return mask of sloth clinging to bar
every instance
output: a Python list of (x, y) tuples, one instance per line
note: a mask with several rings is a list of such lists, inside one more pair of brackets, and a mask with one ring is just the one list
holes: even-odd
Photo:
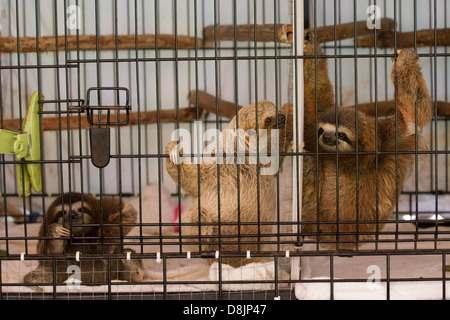
[[(286, 136), (286, 116), (275, 108), (273, 103), (264, 100), (240, 109), (238, 115), (231, 120), (227, 128), (220, 133), (219, 138), (225, 149), (219, 147), (219, 153), (213, 148), (211, 156), (203, 159), (199, 165), (192, 163), (183, 163), (177, 153), (185, 152), (176, 141), (170, 141), (166, 147), (166, 169), (174, 181), (192, 197), (191, 206), (182, 216), (181, 233), (186, 244), (192, 242), (192, 251), (218, 251), (234, 254), (248, 251), (255, 252), (264, 248), (270, 238), (273, 225), (276, 221), (277, 198), (275, 184), (276, 174), (283, 161), (283, 156), (278, 157), (276, 147), (279, 153), (285, 153), (291, 146), (292, 140)], [(223, 262), (236, 266), (255, 259), (223, 258)], [(225, 153), (227, 158), (221, 163), (212, 160)], [(260, 162), (258, 165), (255, 155), (258, 151)], [(238, 150), (242, 151), (242, 158), (237, 157)], [(264, 155), (268, 157), (268, 161), (262, 161)], [(226, 145), (231, 146), (230, 150), (226, 149)], [(239, 138), (236, 132), (240, 132)]]
[[(395, 208), (396, 198), (401, 191), (403, 183), (415, 165), (415, 147), (417, 142), (418, 153), (427, 149), (427, 144), (421, 134), (424, 127), (430, 123), (433, 110), (427, 87), (422, 75), (418, 55), (413, 49), (398, 50), (391, 72), (391, 79), (395, 86), (397, 101), (397, 115), (389, 118), (376, 119), (350, 107), (335, 107), (333, 89), (328, 76), (327, 63), (325, 59), (317, 59), (317, 65), (314, 59), (304, 59), (305, 83), (305, 151), (320, 152), (317, 156), (304, 156), (304, 169), (302, 219), (302, 234), (317, 240), (328, 248), (343, 249), (354, 249), (358, 243), (371, 238), (380, 230)], [(305, 32), (305, 55), (314, 55), (315, 47), (313, 33)], [(322, 55), (321, 47), (317, 45), (317, 54)], [(318, 119), (316, 128), (316, 104)], [(285, 109), (292, 110), (292, 105)], [(317, 70), (317, 82), (315, 78)]]
[[(123, 254), (135, 252), (131, 249), (124, 248), (122, 253), (121, 239), (131, 231), (131, 224), (136, 222), (137, 214), (134, 208), (125, 201), (110, 197), (103, 197), (102, 202), (91, 195), (74, 192), (63, 194), (56, 198), (46, 211), (45, 220), (39, 232), (40, 237), (49, 239), (39, 239), (37, 247), (38, 254), (53, 256), (69, 255), (74, 256), (78, 250), (83, 258), (79, 261), (64, 259), (55, 259), (56, 283), (61, 283), (67, 280), (71, 274), (67, 271), (69, 266), (74, 265), (80, 268), (80, 280), (84, 283), (100, 283), (108, 281), (108, 264), (106, 258), (92, 257), (107, 254)], [(142, 281), (144, 276), (141, 259), (111, 259), (111, 280), (124, 280), (134, 282)], [(42, 260), (36, 269), (28, 273), (23, 279), (24, 283), (52, 283), (54, 274), (53, 264), (52, 260)], [(91, 258), (83, 259), (90, 256)]]

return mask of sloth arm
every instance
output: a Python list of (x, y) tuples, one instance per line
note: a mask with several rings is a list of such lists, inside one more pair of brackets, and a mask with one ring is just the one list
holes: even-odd
[[(170, 156), (166, 158), (166, 167), (167, 171), (173, 180), (177, 185), (180, 184), (180, 187), (192, 197), (198, 197), (198, 171), (199, 169), (201, 174), (203, 170), (201, 169), (204, 165), (199, 166), (196, 164), (189, 164), (185, 163), (177, 164), (173, 163)], [(166, 154), (170, 155), (173, 149), (179, 143), (176, 141), (170, 141), (166, 146)], [(181, 149), (180, 154), (184, 153)], [(180, 178), (177, 177), (180, 172)]]
[[(102, 200), (103, 223), (107, 225), (110, 224), (116, 224), (119, 226), (104, 226), (98, 230), (98, 236), (103, 236), (104, 241), (108, 243), (120, 243), (124, 237), (131, 231), (132, 227), (126, 224), (136, 223), (137, 219), (137, 212), (128, 202), (115, 198), (105, 197)], [(116, 245), (106, 245), (105, 248), (106, 253), (120, 253), (120, 247)], [(98, 205), (100, 206), (100, 200)]]
[(45, 233), (42, 225), (38, 235), (43, 238), (44, 236), (54, 238), (46, 240), (42, 239), (38, 240), (37, 251), (40, 254), (60, 254), (64, 253), (65, 245), (66, 244), (65, 240), (56, 239), (63, 236), (69, 237), (70, 235), (66, 229), (62, 231), (64, 229), (60, 224), (56, 223), (51, 223), (53, 224), (48, 225), (46, 229), (47, 229)]
[[(323, 58), (304, 58), (304, 95), (305, 117), (305, 144), (311, 152), (314, 152), (316, 147), (316, 139), (318, 128), (316, 128), (316, 106), (318, 116), (327, 109), (335, 107), (334, 90), (330, 80), (328, 72), (327, 59)], [(320, 45), (315, 46), (314, 33), (310, 31), (305, 31), (304, 50), (304, 54), (307, 56), (316, 56), (315, 48), (317, 48), (317, 55), (319, 56), (324, 54)], [(316, 79), (316, 70), (317, 72), (317, 82)]]

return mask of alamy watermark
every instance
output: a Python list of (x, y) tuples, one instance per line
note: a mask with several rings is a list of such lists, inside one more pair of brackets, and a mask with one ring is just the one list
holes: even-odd
[(66, 284), (69, 289), (80, 289), (81, 283), (81, 272), (80, 268), (76, 265), (69, 265), (66, 271), (70, 275), (68, 279), (67, 280)]
[(367, 285), (368, 289), (373, 290), (380, 289), (381, 287), (380, 283), (381, 279), (381, 270), (379, 266), (375, 265), (371, 265), (367, 267), (366, 273), (371, 274), (368, 278), (367, 281)]
[(66, 22), (67, 27), (69, 30), (73, 30), (80, 29), (81, 27), (81, 11), (79, 6), (75, 5), (69, 5), (71, 6), (67, 7), (66, 12), (67, 17)]
[[(273, 175), (277, 173), (279, 168), (279, 129), (273, 129), (269, 130), (265, 129), (256, 130), (252, 129), (245, 131), (242, 129), (226, 129), (222, 131), (213, 128), (203, 131), (203, 123), (200, 121), (194, 121), (193, 136), (189, 130), (181, 128), (172, 132), (171, 140), (180, 142), (170, 152), (170, 159), (176, 164), (243, 164), (258, 164), (262, 165), (260, 171), (261, 175)], [(182, 148), (184, 155), (191, 155), (181, 157), (179, 153)]]
[(366, 13), (370, 15), (367, 20), (367, 28), (371, 30), (376, 29), (381, 29), (381, 10), (379, 6), (375, 5), (370, 5), (367, 9)]

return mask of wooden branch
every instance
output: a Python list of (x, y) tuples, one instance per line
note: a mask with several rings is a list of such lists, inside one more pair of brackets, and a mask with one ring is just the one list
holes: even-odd
[[(336, 40), (335, 37), (335, 26), (333, 25), (325, 26), (321, 27), (317, 27), (317, 41), (320, 43), (342, 40), (351, 38), (355, 38), (355, 22), (351, 22), (336, 26)], [(373, 35), (375, 31), (367, 28), (367, 21), (356, 21), (356, 37), (371, 35)], [(395, 23), (394, 20), (387, 18), (380, 19), (380, 24), (381, 28), (377, 30), (377, 34), (387, 32), (393, 31), (395, 27)], [(314, 33), (314, 29), (310, 28), (309, 31)]]
[[(262, 25), (256, 25), (256, 40), (258, 41), (267, 42), (276, 41), (288, 43), (292, 43), (292, 33), (293, 29), (292, 25), (276, 24), (276, 30), (277, 34), (275, 36), (275, 24), (266, 24)], [(224, 40), (234, 41), (234, 35), (235, 25), (215, 25), (204, 27), (203, 34), (205, 41)], [(236, 35), (237, 41), (255, 41), (255, 24), (247, 24), (245, 25), (236, 25)], [(215, 36), (215, 32), (217, 32), (217, 38)]]
[[(275, 24), (265, 24), (263, 25), (256, 25), (256, 41), (268, 42), (272, 42), (276, 41), (286, 43), (293, 43), (293, 25), (276, 24), (276, 37), (275, 34)], [(215, 27), (212, 25), (205, 27), (203, 34), (205, 41), (213, 42), (216, 38), (218, 41), (223, 40), (233, 41), (235, 33), (235, 25), (218, 25)], [(255, 24), (248, 24), (246, 25), (236, 25), (236, 41), (255, 41)], [(336, 26), (336, 40), (341, 40), (355, 37), (355, 23), (351, 22)], [(335, 40), (334, 33), (335, 25), (317, 27), (317, 40), (321, 43)], [(356, 36), (372, 35), (375, 31), (367, 28), (367, 21), (360, 21), (356, 23)], [(394, 30), (395, 26), (394, 20), (387, 18), (380, 19), (381, 27), (377, 32), (386, 32)], [(313, 28), (308, 31), (314, 32)], [(217, 38), (214, 37), (217, 32)]]
[[(8, 204), (6, 208), (6, 212), (8, 216), (23, 217), (24, 215), (24, 213), (20, 210), (14, 206), (10, 204)], [(4, 206), (4, 200), (2, 199), (0, 199), (0, 217), (3, 217), (5, 213)]]
[[(115, 50), (117, 45), (117, 50), (136, 50), (136, 40), (135, 35), (92, 35), (67, 35), (67, 50), (96, 50), (98, 41), (98, 50)], [(158, 48), (165, 49), (175, 49), (176, 40), (178, 49), (194, 49), (197, 44), (197, 48), (212, 48), (215, 34), (214, 25), (204, 28), (204, 39), (180, 35), (164, 34), (158, 34), (157, 39)], [(256, 25), (256, 40), (264, 42), (278, 41), (285, 43), (293, 43), (293, 25), (277, 24), (275, 33), (275, 24)], [(39, 52), (62, 51), (66, 50), (66, 36), (43, 36), (38, 38), (39, 42)], [(255, 35), (255, 24), (236, 25), (237, 41), (254, 41)], [(137, 39), (137, 49), (156, 49), (155, 34), (140, 34)], [(5, 36), (0, 38), (0, 52), (18, 52), (18, 38)], [(340, 40), (354, 37), (355, 24), (352, 22), (336, 26), (337, 36), (336, 40)], [(37, 52), (36, 37), (19, 37), (19, 52)], [(234, 25), (217, 25), (217, 40), (234, 40)], [(317, 27), (318, 42), (334, 41), (334, 26)], [(371, 35), (374, 31), (367, 28), (365, 20), (356, 23), (357, 36)], [(381, 32), (393, 31), (395, 22), (391, 19), (381, 19)]]
[[(435, 29), (428, 29), (426, 30), (419, 30), (416, 34), (416, 39), (417, 47), (431, 47), (435, 45)], [(414, 32), (396, 32), (396, 44), (397, 48), (413, 48), (415, 43), (415, 37)], [(377, 48), (394, 48), (394, 42), (395, 32), (388, 32), (386, 33), (382, 33), (377, 36)], [(450, 29), (436, 29), (436, 37), (437, 35), (436, 43), (437, 46), (446, 46), (450, 45)], [(357, 45), (360, 47), (374, 47), (374, 35), (357, 39)]]
[[(216, 97), (207, 93), (202, 91), (198, 91), (198, 107), (212, 113), (216, 113)], [(226, 101), (218, 98), (218, 115), (231, 119), (236, 115), (236, 104), (231, 102)], [(189, 100), (190, 104), (195, 106), (197, 101), (197, 90), (192, 90), (189, 94)], [(238, 110), (242, 107), (238, 105)]]
[[(378, 115), (379, 117), (392, 115), (395, 114), (395, 102), (393, 99), (388, 101), (382, 101), (378, 102)], [(437, 115), (440, 116), (450, 118), (450, 103), (442, 101), (437, 101)], [(363, 112), (371, 116), (375, 117), (375, 103), (374, 102), (370, 103), (362, 103), (358, 104), (358, 110)], [(434, 102), (433, 105), (434, 107)]]
[[(67, 38), (67, 50), (71, 51), (74, 50), (96, 50), (97, 46), (97, 37), (94, 35), (81, 35), (78, 37), (70, 34)], [(65, 36), (44, 36), (39, 38), (39, 51), (42, 52), (56, 51), (56, 47), (60, 51), (64, 51), (66, 43)], [(178, 41), (177, 45), (179, 49), (194, 49), (197, 40), (197, 48), (202, 48), (205, 44), (203, 39), (192, 37), (178, 35), (177, 39)], [(136, 50), (136, 40), (135, 35), (117, 35), (117, 44), (118, 50)], [(102, 35), (98, 37), (98, 50), (116, 50), (116, 35)], [(19, 44), (20, 52), (37, 52), (36, 37), (19, 37)], [(154, 49), (156, 45), (155, 39), (155, 35), (151, 34), (138, 35), (137, 49)], [(17, 52), (17, 37), (0, 37), (0, 52)], [(175, 49), (175, 36), (168, 34), (159, 34), (157, 38), (158, 42), (158, 48)]]
[(450, 103), (441, 101), (437, 101), (437, 115), (440, 116), (450, 118)]
[[(42, 117), (42, 131), (48, 131), (63, 130), (67, 130), (68, 126), (67, 120), (67, 116), (61, 116), (61, 121), (59, 121), (59, 117)], [(78, 115), (74, 116), (69, 116), (69, 127), (71, 130), (78, 129), (87, 129), (91, 127), (87, 121), (86, 114), (81, 114), (80, 119), (78, 119)], [(170, 110), (160, 110), (159, 115), (159, 123), (177, 123), (177, 110), (172, 109)], [(140, 124), (157, 124), (157, 111), (142, 111), (140, 114)], [(196, 119), (196, 108), (183, 108), (178, 110), (179, 114), (179, 121), (184, 122)], [(15, 130), (20, 130), (20, 119), (4, 119), (2, 129)], [(138, 125), (138, 112), (132, 112), (129, 116), (128, 126)], [(112, 113), (110, 116), (110, 122), (118, 121), (117, 114)], [(101, 122), (107, 122), (107, 116), (104, 111), (101, 117)], [(120, 120), (124, 121), (125, 117), (125, 113), (120, 113)]]

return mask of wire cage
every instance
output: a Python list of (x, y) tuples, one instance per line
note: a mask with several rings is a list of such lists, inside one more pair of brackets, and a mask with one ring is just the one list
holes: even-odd
[[(26, 132), (26, 147), (41, 157), (20, 156), (13, 147), (0, 154), (0, 299), (438, 299), (447, 299), (446, 280), (450, 206), (449, 183), (449, 114), (447, 72), (447, 13), (450, 7), (447, 0), (381, 0), (375, 1), (327, 0), (198, 0), (166, 1), (121, 0), (99, 1), (75, 0), (1, 0), (1, 84), (0, 143)], [(357, 150), (339, 155), (339, 149), (325, 154), (319, 149), (320, 107), (323, 92), (308, 93), (308, 88), (319, 88), (320, 62), (327, 62), (332, 98), (330, 108), (351, 107), (355, 116), (362, 113), (377, 123), (393, 122), (395, 142), (390, 152)], [(419, 96), (414, 96), (411, 142), (407, 151), (400, 149), (404, 104), (395, 78), (391, 80), (391, 69), (404, 49), (416, 50), (433, 116), (423, 129), (419, 127)], [(221, 155), (217, 150), (227, 129), (254, 129), (256, 149), (244, 152), (243, 162), (228, 164), (229, 149)], [(272, 118), (270, 127), (281, 136), (292, 128), (291, 147), (282, 147), (275, 156), (265, 154), (277, 170), (266, 176), (260, 172), (266, 168), (263, 130), (268, 113)], [(374, 174), (370, 198), (358, 186), (368, 172), (360, 171), (364, 157), (372, 156)], [(318, 192), (308, 198), (307, 190), (317, 190), (321, 178), (334, 188), (334, 196), (323, 200)], [(335, 155), (334, 174), (323, 177), (319, 172), (324, 158)], [(339, 221), (339, 213), (351, 206), (356, 212), (353, 220)], [(384, 200), (383, 179), (389, 180), (392, 201), (388, 206)], [(358, 218), (369, 202), (374, 205), (371, 221)], [(400, 179), (402, 159), (412, 159), (406, 179)], [(326, 241), (316, 234), (323, 225), (334, 226)], [(339, 202), (343, 191), (356, 194), (356, 203)], [(304, 143), (303, 127), (312, 129), (315, 144)], [(385, 174), (382, 158), (391, 156), (394, 169)], [(342, 168), (345, 156), (357, 159), (354, 168)], [(347, 169), (355, 174), (342, 185), (338, 181)], [(166, 148), (173, 141), (183, 142), (183, 150)], [(319, 210), (325, 202), (336, 209), (331, 213)], [(314, 227), (304, 216), (316, 210)], [(27, 129), (33, 121), (39, 134), (31, 134)], [(239, 159), (239, 150), (231, 149), (231, 160)], [(419, 137), (429, 145), (425, 151), (419, 147)], [(312, 74), (303, 69), (307, 62), (313, 63)], [(184, 166), (185, 158), (190, 158), (190, 176)], [(314, 173), (303, 170), (308, 163), (313, 163)], [(354, 225), (357, 231), (344, 232), (346, 225)], [(34, 119), (30, 110), (33, 100), (37, 110)], [(365, 232), (364, 224), (377, 226)], [(322, 222), (322, 215), (336, 217)], [(303, 48), (315, 44), (312, 53)], [(389, 206), (388, 217), (380, 215)], [(308, 103), (315, 116), (307, 113)], [(351, 248), (339, 246), (350, 241)], [(369, 135), (378, 140), (377, 131)], [(291, 113), (282, 110), (291, 105)]]

